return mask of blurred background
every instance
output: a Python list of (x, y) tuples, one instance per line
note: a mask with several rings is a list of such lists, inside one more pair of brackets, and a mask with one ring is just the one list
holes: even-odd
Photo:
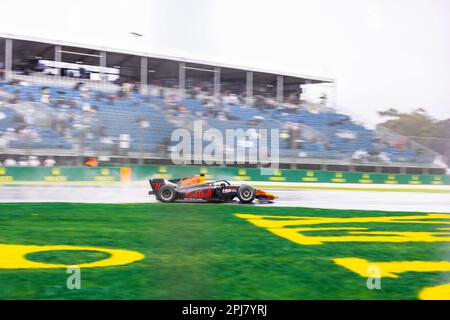
[(263, 128), (280, 130), (280, 168), (422, 174), (445, 174), (450, 156), (449, 96), (446, 90), (450, 84), (448, 3), (444, 1), (343, 1), (338, 4), (331, 1), (283, 1), (275, 5), (268, 1), (240, 3), (236, 1), (171, 1), (133, 1), (119, 5), (82, 1), (68, 7), (60, 1), (43, 1), (30, 3), (5, 1), (6, 14), (0, 25), (0, 159), (3, 166), (31, 166), (125, 164), (170, 164), (171, 134), (176, 127), (192, 130), (193, 120), (201, 120), (204, 128), (257, 130)]

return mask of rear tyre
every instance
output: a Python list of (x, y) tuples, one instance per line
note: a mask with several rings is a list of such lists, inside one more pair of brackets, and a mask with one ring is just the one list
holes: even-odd
[(157, 196), (159, 200), (166, 203), (175, 201), (176, 196), (176, 192), (173, 187), (166, 185), (164, 186), (162, 186), (158, 191), (158, 192)]
[(250, 203), (254, 200), (256, 193), (255, 189), (248, 185), (244, 185), (239, 188), (238, 193), (237, 195), (241, 203)]

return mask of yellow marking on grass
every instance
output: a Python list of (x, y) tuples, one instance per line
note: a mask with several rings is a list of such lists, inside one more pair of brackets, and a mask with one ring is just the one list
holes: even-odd
[(5, 244), (0, 244), (0, 269), (51, 268), (66, 268), (71, 265), (59, 264), (55, 264), (31, 261), (26, 258), (27, 254), (38, 252), (49, 251), (73, 250), (76, 251), (95, 251), (104, 252), (110, 254), (110, 257), (93, 262), (79, 264), (78, 267), (83, 268), (89, 268), (124, 265), (129, 264), (143, 259), (144, 255), (135, 251), (119, 249), (113, 249), (94, 247), (73, 246), (65, 245), (50, 245), (52, 246)]
[(359, 258), (335, 258), (333, 262), (347, 269), (356, 273), (362, 277), (368, 277), (371, 275), (368, 271), (368, 266), (375, 265), (379, 267), (381, 272), (380, 277), (393, 278), (399, 278), (399, 274), (409, 272), (443, 272), (450, 271), (450, 261), (400, 261), (378, 262), (371, 262), (367, 260)]
[[(241, 214), (234, 214), (238, 217), (244, 219), (258, 227), (264, 228), (276, 235), (301, 245), (322, 245), (326, 242), (338, 243), (343, 242), (376, 242), (389, 243), (412, 242), (450, 242), (450, 227), (437, 227), (440, 232), (428, 231), (372, 231), (367, 228), (358, 226), (362, 223), (440, 224), (450, 224), (450, 214), (442, 214), (430, 213), (422, 215), (355, 217), (347, 217), (288, 216)], [(394, 278), (399, 278), (399, 274), (409, 272), (450, 272), (450, 261), (405, 261), (383, 262), (371, 262), (364, 259), (351, 257), (333, 259), (334, 263), (356, 273), (362, 277), (374, 276), (369, 272), (370, 266), (375, 265), (380, 269), (379, 277)], [(450, 299), (450, 284), (436, 286), (422, 289), (419, 294), (419, 299)], [(321, 236), (306, 234), (314, 231), (345, 231), (344, 235)], [(352, 227), (351, 223), (358, 223), (357, 227)], [(339, 226), (343, 224), (351, 225), (347, 227)], [(340, 224), (335, 228), (333, 224)]]
[[(258, 227), (264, 228), (276, 235), (284, 238), (301, 245), (322, 245), (326, 242), (389, 242), (393, 243), (408, 242), (450, 242), (450, 232), (446, 231), (439, 232), (429, 231), (372, 231), (367, 228), (359, 228), (357, 232), (356, 229), (351, 227), (347, 227), (340, 229), (349, 231), (344, 235), (340, 236), (321, 236), (307, 235), (303, 233), (304, 231), (325, 230), (322, 225), (331, 224), (372, 223), (391, 223), (424, 224), (450, 224), (450, 214), (433, 214), (405, 216), (359, 217), (351, 217), (347, 218), (337, 217), (293, 216), (279, 216), (265, 215), (243, 214), (234, 214), (238, 217), (244, 219)], [(320, 227), (308, 228), (302, 226), (314, 226), (321, 225)]]
[(419, 294), (419, 298), (423, 300), (450, 300), (450, 283), (446, 284), (432, 287), (428, 287), (421, 290)]
[[(367, 260), (359, 258), (335, 258), (333, 262), (349, 270), (354, 272), (362, 277), (366, 278), (373, 275), (368, 272), (370, 266), (374, 265), (378, 267), (380, 271), (380, 278), (400, 278), (399, 274), (410, 272), (450, 272), (450, 261), (401, 261), (379, 262), (371, 262)], [(419, 298), (426, 300), (450, 300), (450, 283), (447, 284), (424, 288), (419, 293)]]

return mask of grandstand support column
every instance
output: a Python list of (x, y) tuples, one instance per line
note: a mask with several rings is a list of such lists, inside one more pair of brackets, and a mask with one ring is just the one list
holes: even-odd
[(62, 61), (62, 48), (60, 45), (56, 45), (54, 49), (55, 49), (54, 55), (54, 59), (56, 63), (57, 69), (56, 67), (57, 72), (57, 76), (60, 76), (61, 74), (60, 62)]
[(146, 57), (141, 57), (141, 64), (140, 87), (141, 94), (147, 94), (147, 90), (148, 74), (148, 58)]
[(100, 54), (99, 64), (101, 68), (100, 69), (100, 77), (102, 81), (105, 80), (105, 72), (104, 74), (105, 69), (107, 66), (107, 55), (106, 51), (101, 51)]
[(179, 65), (179, 73), (178, 86), (181, 94), (184, 96), (185, 88), (185, 73), (186, 71), (185, 66), (185, 62), (180, 62)]
[(219, 97), (220, 96), (221, 88), (221, 71), (220, 67), (216, 66), (215, 68), (214, 66), (214, 95), (215, 97)]
[(337, 87), (337, 83), (338, 82), (334, 81), (331, 83), (331, 87), (332, 95), (331, 104), (333, 108), (336, 108), (338, 102), (337, 97), (338, 92)]
[(282, 75), (277, 75), (277, 79), (276, 94), (276, 100), (279, 104), (283, 102), (284, 86), (284, 79)]
[(246, 90), (247, 104), (252, 104), (253, 96), (253, 72), (251, 71), (247, 71), (246, 84)]
[(5, 80), (8, 81), (11, 79), (12, 73), (12, 52), (13, 40), (11, 39), (6, 39), (5, 42)]

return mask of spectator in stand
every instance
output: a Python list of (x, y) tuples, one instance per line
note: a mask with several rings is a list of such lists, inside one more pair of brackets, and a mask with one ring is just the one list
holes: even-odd
[(0, 137), (0, 148), (3, 147), (5, 148), (8, 147), (9, 143), (12, 140), (14, 140), (18, 137), (14, 128), (8, 128)]
[(227, 119), (224, 112), (219, 112), (217, 115), (217, 120), (224, 121), (228, 120)]
[(8, 158), (4, 160), (3, 165), (6, 166), (17, 166), (17, 163), (15, 159), (11, 158)]
[(3, 80), (4, 78), (4, 73), (5, 71), (4, 68), (5, 70), (4, 66), (4, 62), (0, 61), (0, 80)]
[(176, 115), (178, 111), (178, 108), (176, 104), (171, 98), (167, 98), (166, 100), (165, 98), (164, 105), (166, 106), (168, 113), (172, 115)]
[(182, 104), (177, 107), (178, 114), (186, 114), (187, 112), (187, 108)]
[(206, 102), (205, 106), (207, 110), (206, 115), (210, 117), (215, 117), (218, 115), (219, 111), (219, 109), (212, 99), (208, 99)]
[(237, 96), (234, 94), (230, 94), (229, 96), (228, 103), (232, 105), (238, 105), (240, 102), (238, 96)]
[(120, 90), (118, 94), (119, 98), (128, 98), (129, 96), (132, 91), (132, 84), (124, 82), (122, 85)]
[(232, 91), (226, 90), (223, 96), (221, 97), (224, 104), (234, 105), (238, 105), (239, 103), (239, 98), (234, 94), (230, 92)]
[(83, 99), (89, 99), (90, 97), (90, 93), (89, 89), (84, 83), (80, 82), (78, 82), (74, 89), (79, 91), (80, 97)]
[(18, 166), (22, 166), (25, 167), (29, 166), (29, 163), (27, 158), (25, 157), (20, 157), (19, 161), (17, 162)]
[(28, 161), (29, 166), (34, 167), (40, 166), (41, 164), (41, 163), (38, 157), (36, 156), (29, 156)]
[(44, 166), (47, 167), (53, 167), (56, 163), (56, 162), (52, 157), (48, 157), (50, 158), (45, 159), (43, 163)]
[(366, 150), (362, 149), (359, 149), (355, 151), (352, 156), (352, 161), (360, 163), (366, 163), (368, 162), (369, 154)]
[(196, 82), (198, 83), (195, 83), (191, 90), (188, 91), (188, 94), (189, 98), (194, 99), (195, 99), (200, 95), (202, 90), (201, 87), (200, 83)]
[(40, 98), (41, 103), (46, 105), (50, 104), (50, 95), (49, 88), (47, 87), (42, 87), (41, 90), (41, 100)]
[(0, 106), (7, 103), (9, 93), (7, 91), (0, 87)]
[(82, 111), (85, 112), (90, 112), (90, 107), (89, 103), (85, 102), (86, 103), (83, 103), (82, 107)]
[(271, 96), (268, 94), (267, 94), (264, 100), (265, 108), (274, 109), (276, 107), (277, 103), (275, 99)]
[(93, 157), (89, 158), (87, 158), (89, 159), (84, 162), (85, 166), (92, 167), (97, 167), (98, 165), (98, 163), (97, 158)]
[(258, 116), (256, 115), (251, 118), (252, 119), (247, 120), (247, 124), (251, 126), (256, 126), (262, 123), (264, 119), (264, 117), (262, 116)]
[(141, 84), (140, 81), (135, 81), (133, 84), (132, 91), (133, 93), (138, 94), (140, 93)]
[(18, 98), (20, 95), (20, 89), (18, 88), (13, 92), (8, 92), (7, 94), (7, 98), (5, 102), (12, 105), (17, 104), (18, 100)]
[(288, 99), (286, 99), (288, 103), (296, 105), (297, 103), (298, 105), (298, 98), (296, 94), (292, 93), (286, 98)]
[(330, 121), (328, 124), (328, 126), (336, 126), (345, 124), (346, 122), (350, 120), (351, 119), (347, 116), (344, 116), (340, 118), (341, 119)]
[(254, 104), (256, 109), (260, 110), (261, 111), (265, 109), (265, 102), (264, 97), (260, 95), (256, 95), (255, 98), (255, 102)]
[(234, 115), (227, 106), (225, 109), (224, 107), (224, 114), (227, 120), (236, 121), (236, 120), (240, 120), (240, 118), (239, 117)]
[(301, 131), (300, 125), (296, 123), (290, 123), (288, 124), (289, 142), (289, 147), (292, 149), (298, 149), (302, 147), (303, 147), (303, 140), (300, 139)]
[(391, 161), (387, 153), (383, 152), (380, 152), (378, 156), (378, 160), (383, 163), (391, 163)]

